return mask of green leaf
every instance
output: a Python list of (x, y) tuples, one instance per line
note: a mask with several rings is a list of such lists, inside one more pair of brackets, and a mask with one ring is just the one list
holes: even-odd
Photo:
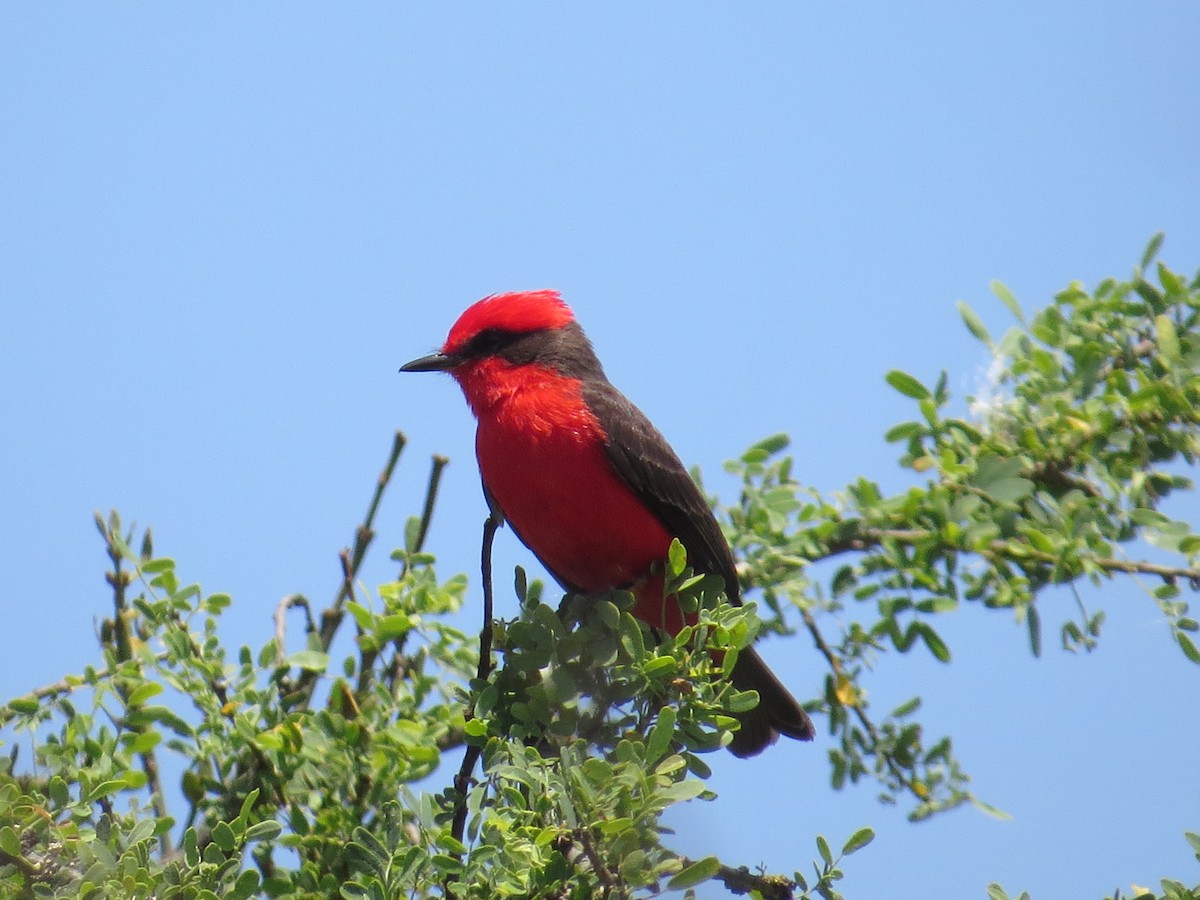
[(211, 614), (217, 614), (232, 604), (232, 598), (227, 593), (215, 593), (207, 597), (204, 601), (205, 609)]
[(195, 827), (190, 827), (185, 831), (182, 843), (185, 863), (190, 868), (196, 868), (199, 864), (200, 857), (198, 849), (198, 837)]
[(1033, 493), (1035, 486), (1028, 478), (1005, 478), (994, 481), (983, 488), (987, 494), (995, 500), (1002, 503), (1016, 503), (1024, 499)]
[(913, 376), (900, 370), (890, 370), (885, 377), (887, 383), (900, 393), (911, 398), (920, 400), (931, 396), (929, 390), (917, 379)]
[(8, 707), (16, 713), (28, 715), (37, 712), (39, 706), (39, 702), (37, 698), (32, 696), (17, 698), (9, 701)]
[(205, 793), (202, 780), (196, 772), (189, 770), (184, 773), (182, 777), (182, 789), (186, 798), (193, 803), (198, 803)]
[(833, 858), (827, 841), (823, 835), (817, 835), (816, 842), (819, 853), (826, 867), (831, 867), (833, 862)]
[(1012, 816), (1004, 811), (990, 804), (972, 797), (971, 802), (974, 806), (986, 814), (1000, 821), (1011, 821)]
[(646, 652), (644, 639), (639, 621), (628, 613), (621, 613), (619, 623), (619, 636), (622, 647), (631, 661), (638, 662), (643, 660)]
[(50, 778), (48, 785), (49, 796), (54, 804), (59, 807), (66, 806), (70, 801), (69, 789), (64, 779), (57, 775), (55, 775)]
[(1180, 358), (1180, 345), (1174, 322), (1167, 315), (1157, 315), (1154, 320), (1158, 346), (1160, 354), (1165, 361), (1173, 363)]
[(359, 628), (364, 631), (369, 631), (373, 630), (373, 624), (376, 617), (374, 613), (357, 603), (352, 601), (346, 603), (345, 608), (350, 612)]
[(964, 301), (958, 301), (957, 306), (958, 310), (966, 326), (973, 336), (990, 347), (993, 345), (989, 334), (982, 321), (974, 311)]
[(1175, 630), (1175, 636), (1185, 656), (1193, 663), (1200, 664), (1200, 651), (1188, 634), (1182, 631)]
[(1170, 270), (1161, 261), (1157, 265), (1157, 269), (1160, 282), (1168, 295), (1176, 295), (1185, 293), (1187, 289), (1184, 280), (1178, 275)]
[(926, 646), (934, 657), (940, 662), (948, 664), (951, 660), (951, 654), (949, 649), (940, 636), (931, 627), (924, 623), (919, 623), (923, 626), (919, 631)]
[(404, 531), (404, 540), (405, 550), (409, 553), (414, 553), (419, 549), (419, 545), (421, 526), (421, 519), (416, 515), (407, 518)]
[(686, 551), (681, 542), (677, 539), (673, 539), (668, 552), (668, 574), (673, 578), (678, 578), (683, 572), (686, 567), (687, 559)]
[(1032, 655), (1036, 658), (1041, 658), (1042, 642), (1042, 635), (1040, 619), (1040, 615), (1035, 604), (1031, 603), (1025, 609)]
[(677, 715), (674, 708), (668, 706), (661, 709), (658, 719), (648, 735), (646, 746), (646, 764), (653, 766), (668, 752), (674, 734)]
[(842, 855), (846, 856), (850, 855), (866, 846), (872, 842), (875, 836), (874, 830), (869, 827), (864, 827), (853, 834), (845, 843), (842, 850)]
[(244, 829), (244, 822), (251, 814), (260, 794), (260, 788), (255, 788), (248, 793), (242, 802), (239, 815), (240, 822), (235, 822), (239, 833)]
[(89, 791), (84, 799), (90, 803), (117, 792), (128, 787), (127, 782), (124, 778), (104, 781), (96, 785)]
[(266, 820), (257, 823), (249, 827), (244, 835), (247, 842), (254, 841), (271, 841), (278, 837), (282, 832), (282, 825), (278, 822), (274, 820)]
[(126, 838), (127, 844), (131, 846), (153, 838), (157, 822), (157, 820), (150, 818), (145, 818), (138, 821), (131, 830)]
[(672, 803), (682, 802), (693, 799), (703, 793), (705, 789), (703, 782), (693, 779), (683, 781), (672, 784), (660, 790), (660, 796), (668, 800)]
[(990, 282), (990, 287), (995, 296), (999, 298), (1014, 316), (1022, 325), (1026, 324), (1025, 317), (1017, 299), (1008, 287), (998, 280), (994, 280)]
[(644, 675), (649, 679), (653, 679), (674, 673), (677, 668), (677, 663), (673, 658), (666, 656), (660, 656), (652, 659), (647, 662), (643, 668)]
[(415, 617), (407, 614), (393, 614), (380, 617), (377, 622), (376, 638), (381, 642), (386, 642), (408, 634), (413, 628), (415, 624)]
[(773, 455), (787, 448), (790, 444), (790, 437), (785, 433), (777, 433), (761, 440), (752, 446), (747, 452), (752, 454), (768, 456)]
[(127, 705), (133, 707), (142, 705), (147, 700), (162, 692), (162, 685), (156, 682), (146, 682), (131, 692), (127, 700)]
[(467, 853), (467, 848), (460, 841), (447, 831), (438, 834), (435, 838), (435, 844), (440, 847), (447, 850), (452, 853), (460, 855)]
[(693, 887), (710, 879), (720, 870), (722, 864), (718, 858), (711, 856), (693, 863), (671, 878), (667, 886), (669, 890), (681, 890)]
[(287, 659), (287, 666), (315, 672), (322, 672), (326, 670), (329, 664), (329, 656), (319, 651), (313, 650), (302, 650), (291, 654)]
[(245, 869), (238, 877), (231, 892), (224, 895), (227, 900), (246, 900), (256, 893), (260, 884), (260, 877), (258, 871), (254, 869)]
[(227, 853), (232, 851), (236, 843), (236, 838), (232, 829), (227, 822), (218, 822), (214, 827), (211, 834), (213, 842), (222, 850)]
[(1148, 244), (1141, 260), (1140, 267), (1143, 271), (1146, 270), (1157, 255), (1162, 245), (1165, 236), (1164, 232), (1160, 231), (1154, 235)]
[(920, 697), (914, 697), (906, 701), (894, 709), (890, 715), (894, 718), (902, 718), (909, 715), (920, 707), (922, 702)]
[(738, 692), (731, 695), (728, 700), (728, 709), (735, 713), (742, 713), (747, 712), (757, 707), (760, 699), (757, 691), (752, 690)]
[(903, 440), (907, 440), (926, 433), (929, 429), (920, 422), (908, 421), (897, 425), (888, 430), (885, 434), (885, 441), (891, 443)]

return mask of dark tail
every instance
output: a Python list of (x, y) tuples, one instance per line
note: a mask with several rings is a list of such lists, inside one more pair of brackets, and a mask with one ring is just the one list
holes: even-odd
[(731, 675), (731, 681), (738, 690), (756, 690), (760, 699), (757, 707), (739, 716), (740, 728), (734, 735), (729, 748), (734, 755), (742, 758), (756, 755), (776, 741), (781, 734), (794, 739), (807, 741), (813, 739), (815, 730), (809, 716), (751, 646), (740, 651)]

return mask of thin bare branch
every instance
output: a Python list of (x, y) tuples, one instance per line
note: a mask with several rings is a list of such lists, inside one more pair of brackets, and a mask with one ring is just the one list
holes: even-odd
[(304, 608), (306, 619), (306, 633), (310, 634), (317, 631), (309, 602), (302, 594), (290, 594), (279, 600), (274, 615), (276, 650), (275, 666), (280, 667), (286, 665), (286, 614), (289, 609), (296, 607)]
[[(480, 683), (486, 682), (491, 672), (491, 655), (493, 632), (492, 548), (495, 534), (502, 522), (496, 515), (489, 515), (484, 524), (481, 546), (481, 570), (483, 597), (483, 622), (481, 627), (477, 679)], [(483, 749), (478, 745), (468, 744), (459, 770), (453, 781), (456, 804), (453, 817), (451, 834), (457, 841), (463, 842), (467, 812), (467, 798), (476, 765)], [(469, 722), (474, 716), (474, 703), (466, 711), (465, 717)], [(455, 896), (448, 882), (445, 887), (447, 897), (453, 900)]]
[[(443, 470), (448, 465), (449, 461), (447, 457), (435, 454), (432, 458), (430, 475), (428, 480), (419, 528), (417, 537), (412, 548), (413, 552), (420, 552), (424, 545), (432, 519)], [(401, 568), (400, 577), (406, 575), (408, 563), (406, 559)]]

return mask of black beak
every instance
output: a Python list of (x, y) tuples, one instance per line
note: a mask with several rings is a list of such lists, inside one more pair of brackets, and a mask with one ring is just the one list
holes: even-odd
[(400, 367), (400, 372), (416, 372), (447, 371), (453, 369), (460, 361), (457, 357), (438, 352), (409, 362)]

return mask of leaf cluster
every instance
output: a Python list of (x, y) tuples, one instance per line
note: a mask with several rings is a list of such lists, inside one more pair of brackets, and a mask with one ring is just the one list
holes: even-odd
[(1200, 276), (1189, 281), (1158, 263), (1155, 284), (1147, 278), (1157, 240), (1129, 281), (1105, 280), (1092, 293), (1074, 283), (1030, 319), (1004, 286), (992, 286), (1017, 322), (1001, 340), (993, 341), (978, 315), (962, 305), (964, 322), (993, 358), (987, 381), (962, 413), (955, 414), (944, 371), (930, 387), (912, 374), (893, 370), (886, 381), (915, 404), (917, 417), (890, 428), (887, 439), (903, 447), (900, 463), (913, 474), (913, 486), (891, 496), (865, 477), (828, 496), (799, 482), (783, 435), (765, 439), (728, 467), (742, 482), (740, 501), (724, 509), (746, 589), (758, 588), (775, 617), (767, 627), (787, 633), (796, 614), (829, 666), (820, 702), (838, 746), (831, 754), (833, 786), (872, 778), (888, 803), (907, 797), (914, 820), (969, 802), (996, 812), (974, 796), (948, 736), (930, 740), (917, 720), (919, 697), (904, 703), (877, 721), (870, 707), (866, 676), (890, 653), (925, 652), (940, 663), (950, 663), (953, 651), (938, 627), (939, 618), (970, 604), (1007, 612), (1026, 625), (1033, 654), (1042, 653), (1045, 598), (1068, 593), (1078, 610), (1059, 625), (1060, 642), (1067, 651), (1092, 650), (1100, 636), (1105, 613), (1086, 608), (1083, 587), (1132, 576), (1162, 612), (1176, 642), (1189, 661), (1200, 662), (1194, 636), (1198, 627), (1184, 591), (1200, 589), (1200, 539), (1193, 522), (1172, 519), (1162, 508), (1167, 498), (1193, 487), (1187, 471), (1200, 454)]

